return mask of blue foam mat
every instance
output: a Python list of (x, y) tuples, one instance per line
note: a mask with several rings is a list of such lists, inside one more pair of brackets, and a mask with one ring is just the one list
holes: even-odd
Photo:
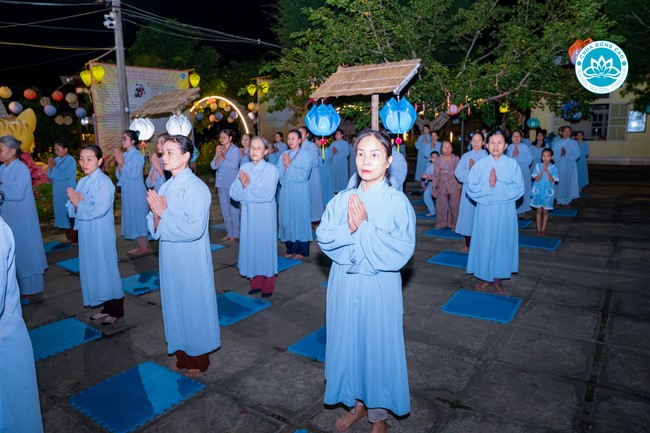
[(302, 263), (302, 261), (298, 259), (286, 258), (282, 256), (278, 256), (278, 272), (281, 272), (286, 270), (294, 266), (298, 265)]
[(225, 248), (225, 246), (224, 245), (216, 244), (210, 244), (211, 250), (211, 252), (214, 252)]
[(146, 271), (131, 276), (122, 278), (122, 288), (124, 292), (137, 296), (156, 290), (160, 289), (160, 279), (158, 271)]
[(323, 281), (325, 282), (321, 283), (322, 286), (326, 288), (327, 288), (328, 284), (328, 281)]
[(209, 228), (212, 229), (217, 230), (221, 230), (225, 231), (226, 230), (225, 223), (220, 223), (222, 224), (210, 225)]
[(48, 242), (44, 243), (44, 249), (46, 253), (56, 252), (59, 251), (66, 250), (72, 248), (71, 244), (69, 243), (54, 241), (52, 242)]
[(549, 210), (549, 214), (553, 216), (568, 217), (576, 217), (578, 213), (578, 209), (562, 208), (555, 208), (550, 211)]
[(311, 359), (315, 359), (321, 362), (325, 361), (326, 326), (322, 326), (322, 327), (310, 334), (288, 347), (288, 350), (293, 353), (304, 356)]
[(416, 218), (418, 218), (430, 220), (435, 220), (435, 215), (427, 216), (428, 210), (427, 212), (423, 212), (419, 213), (416, 214)]
[(421, 205), (425, 205), (425, 203), (423, 199), (417, 199), (419, 200), (414, 200), (412, 203), (413, 206)]
[(228, 326), (238, 322), (251, 315), (271, 306), (270, 302), (242, 295), (232, 292), (227, 292), (217, 296), (217, 300), (219, 316), (219, 321), (221, 326)]
[(68, 400), (69, 404), (109, 431), (115, 433), (127, 433), (135, 430), (168, 410), (182, 401), (201, 391), (205, 385), (152, 362), (145, 362), (106, 380), (93, 387), (72, 396)]
[(79, 273), (79, 257), (75, 257), (70, 259), (65, 260), (55, 263), (58, 266), (73, 273)]
[(442, 228), (444, 229), (432, 229), (427, 231), (423, 233), (424, 235), (449, 239), (461, 239), (464, 237), (460, 235), (447, 228)]
[(547, 237), (525, 236), (519, 235), (519, 246), (527, 248), (541, 249), (550, 250), (556, 250), (561, 243), (561, 239), (557, 238)]
[(447, 250), (427, 260), (428, 263), (436, 264), (453, 267), (459, 268), (466, 269), (467, 267), (468, 254), (462, 252)]
[(518, 228), (520, 229), (524, 229), (528, 227), (532, 224), (532, 220), (522, 219), (518, 219)]
[(467, 290), (458, 290), (453, 296), (442, 308), (445, 313), (491, 321), (502, 323), (509, 323), (514, 317), (522, 301), (521, 299), (513, 296), (505, 296)]
[(101, 338), (101, 332), (89, 326), (74, 318), (67, 318), (30, 330), (29, 334), (32, 344), (35, 361), (38, 361), (93, 340)]

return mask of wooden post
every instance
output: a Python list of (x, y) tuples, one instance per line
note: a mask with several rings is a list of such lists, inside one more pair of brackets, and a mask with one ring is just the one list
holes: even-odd
[(115, 29), (114, 27), (116, 62), (118, 78), (119, 93), (118, 97), (120, 106), (119, 111), (120, 111), (121, 131), (129, 129), (130, 121), (130, 113), (127, 82), (122, 27), (122, 21), (120, 4), (120, 0), (112, 0), (112, 11), (114, 15)]
[(371, 119), (371, 128), (376, 131), (379, 130), (379, 113), (378, 115), (379, 107), (379, 95), (377, 94), (372, 94), (371, 105), (371, 112), (372, 110)]

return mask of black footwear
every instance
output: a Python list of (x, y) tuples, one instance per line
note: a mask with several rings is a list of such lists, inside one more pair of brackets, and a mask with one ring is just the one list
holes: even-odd
[(256, 294), (261, 292), (261, 289), (252, 289), (250, 290), (249, 290), (248, 294), (251, 295)]
[(267, 298), (272, 296), (273, 295), (272, 291), (271, 293), (262, 293), (261, 296), (263, 298)]

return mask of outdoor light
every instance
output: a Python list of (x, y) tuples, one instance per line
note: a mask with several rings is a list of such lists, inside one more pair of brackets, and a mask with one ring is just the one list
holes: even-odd
[[(379, 114), (383, 125), (394, 134), (398, 134), (405, 133), (410, 130), (415, 122), (417, 115), (414, 107), (406, 98), (402, 98), (399, 102), (392, 98), (391, 98), (380, 111)], [(398, 136), (395, 141), (399, 152), (402, 141), (402, 138)]]
[(322, 149), (322, 158), (325, 159), (325, 153), (324, 149), (326, 141), (324, 137), (333, 134), (340, 124), (340, 115), (336, 111), (331, 104), (322, 104), (320, 105), (313, 105), (309, 112), (305, 115), (305, 122), (308, 129), (314, 134), (322, 137), (320, 141)]
[(200, 76), (194, 72), (195, 73), (190, 74), (189, 79), (190, 83), (192, 87), (197, 87), (200, 81)]
[(85, 70), (80, 73), (80, 77), (82, 80), (86, 87), (90, 87), (91, 83), (91, 73), (89, 70)]
[(105, 19), (103, 23), (104, 26), (109, 29), (114, 29), (115, 27), (114, 15), (112, 12), (108, 14), (104, 14), (104, 19)]
[(92, 67), (92, 74), (95, 80), (98, 84), (102, 82), (105, 73), (105, 69), (100, 65), (96, 65)]

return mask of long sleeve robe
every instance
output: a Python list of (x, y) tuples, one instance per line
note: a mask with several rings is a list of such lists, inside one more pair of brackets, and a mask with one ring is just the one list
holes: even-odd
[(241, 154), (239, 148), (232, 144), (225, 153), (225, 159), (222, 160), (215, 156), (211, 163), (211, 168), (216, 170), (215, 179), (215, 185), (217, 188), (220, 207), (226, 228), (227, 236), (234, 238), (240, 238), (240, 209), (231, 202), (229, 194), (230, 187), (236, 178), (239, 171), (239, 165), (241, 158)]
[(336, 153), (332, 156), (331, 172), (332, 186), (333, 193), (337, 193), (342, 190), (346, 189), (347, 183), (349, 178), (348, 169), (348, 158), (350, 154), (350, 146), (346, 140), (336, 140), (332, 142), (331, 147), (337, 149)]
[(278, 273), (277, 221), (275, 195), (278, 181), (278, 171), (276, 167), (262, 160), (256, 164), (251, 162), (243, 165), (240, 169), (250, 175), (249, 185), (245, 188), (238, 178), (230, 187), (230, 195), (232, 199), (240, 203), (241, 213), (241, 233), (238, 266), (241, 275), (251, 278), (258, 276), (270, 277)]
[(467, 189), (466, 185), (469, 178), (470, 169), (469, 165), (471, 159), (475, 163), (489, 155), (483, 148), (476, 152), (472, 149), (462, 155), (454, 173), (457, 180), (463, 184), (461, 193), (458, 217), (455, 229), (455, 232), (463, 236), (472, 236), (474, 217), (476, 205), (467, 195)]
[(156, 169), (156, 168), (152, 166), (148, 175), (145, 181), (146, 188), (153, 189), (157, 193), (162, 185), (166, 180), (164, 173), (160, 174)]
[(134, 239), (138, 237), (147, 236), (147, 229), (146, 218), (149, 208), (146, 198), (146, 187), (143, 178), (144, 156), (134, 147), (123, 153), (124, 159), (124, 166), (115, 173), (118, 180), (117, 185), (121, 187), (121, 236), (127, 239)]
[[(553, 151), (553, 158), (558, 171), (559, 181), (556, 186), (555, 197), (557, 204), (563, 205), (567, 205), (574, 199), (580, 198), (579, 190), (577, 168), (577, 161), (581, 156), (579, 147), (576, 140), (570, 139), (559, 139), (554, 142), (552, 147)], [(561, 156), (562, 149), (566, 150), (565, 156)]]
[(520, 214), (530, 211), (531, 174), (531, 169), (530, 167), (533, 162), (533, 154), (530, 150), (530, 146), (521, 142), (518, 146), (518, 154), (515, 158), (512, 155), (514, 151), (514, 144), (510, 144), (507, 148), (506, 155), (516, 160), (520, 167), (524, 181), (524, 186), (525, 190), (521, 200), (517, 208), (517, 213)]
[(589, 184), (588, 167), (589, 146), (587, 140), (583, 140), (578, 143), (581, 156), (577, 162), (578, 184), (580, 190)]
[(118, 259), (116, 249), (116, 237), (113, 208), (115, 188), (110, 178), (98, 169), (91, 174), (81, 179), (75, 191), (82, 193), (84, 197), (75, 210), (74, 206), (69, 200), (66, 204), (67, 210), (70, 217), (75, 219), (75, 229), (79, 231), (79, 268), (83, 302), (84, 306), (98, 306), (104, 302), (124, 297), (118, 265)]
[(301, 151), (311, 156), (311, 171), (309, 177), (310, 216), (310, 220), (313, 222), (320, 220), (324, 209), (321, 185), (321, 179), (319, 167), (321, 156), (321, 152), (316, 144), (308, 140), (304, 140), (301, 146)]
[[(402, 284), (400, 270), (412, 256), (415, 248), (415, 215), (412, 207), (405, 195), (390, 186), (385, 180), (364, 192), (360, 187), (342, 191), (328, 205), (316, 233), (321, 250), (332, 259), (327, 288), (327, 310), (326, 314), (327, 336), (325, 364), (326, 387), (324, 400), (326, 404), (342, 403), (352, 408), (356, 399), (362, 400), (367, 407), (388, 409), (399, 416), (410, 412), (410, 402), (403, 332)], [(350, 234), (347, 212), (349, 197), (356, 193), (367, 208), (368, 217), (354, 234)]]
[(403, 191), (403, 185), (405, 181), (407, 174), (407, 164), (406, 160), (402, 154), (398, 152), (395, 146), (393, 146), (392, 151), (392, 162), (389, 168), (389, 175), (394, 187), (399, 191)]
[(310, 199), (309, 176), (312, 169), (312, 157), (301, 148), (294, 151), (290, 150), (285, 152), (292, 160), (290, 165), (286, 169), (281, 156), (276, 166), (278, 171), (279, 181), (281, 185), (279, 197), (279, 237), (282, 242), (294, 241), (307, 242), (312, 241), (312, 235), (310, 213)]
[(333, 158), (331, 146), (324, 149), (324, 157), (319, 158), (319, 167), (321, 183), (321, 192), (323, 204), (326, 205), (331, 199), (334, 195), (332, 187), (332, 166)]
[(72, 226), (66, 207), (67, 197), (67, 187), (75, 188), (76, 184), (76, 162), (73, 157), (68, 154), (63, 157), (57, 157), (54, 159), (56, 164), (55, 166), (47, 170), (47, 175), (52, 183), (52, 194), (54, 213), (54, 228), (70, 229)]
[[(518, 225), (515, 201), (524, 193), (524, 185), (521, 170), (517, 162), (512, 158), (502, 155), (498, 161), (491, 156), (485, 157), (477, 162), (470, 171), (466, 190), (469, 197), (477, 203), (467, 266), (467, 272), (482, 280), (491, 282), (496, 278), (510, 278), (512, 272), (518, 272)], [(495, 168), (497, 180), (495, 187), (490, 187), (489, 180), (491, 168)]]
[(211, 352), (220, 346), (220, 332), (208, 224), (211, 199), (209, 188), (187, 168), (169, 180), (161, 187), (159, 195), (166, 197), (167, 206), (159, 222), (157, 229), (154, 229), (154, 219), (151, 211), (147, 217), (149, 230), (154, 238), (159, 240), (159, 261), (160, 287), (164, 329), (169, 354), (173, 354), (179, 349), (191, 356), (197, 356)]
[(11, 230), (0, 216), (0, 379), (0, 432), (23, 433), (42, 433), (43, 429), (39, 401), (39, 396), (32, 345), (22, 314), (20, 303), (20, 293), (16, 278), (15, 245)]
[(435, 228), (441, 228), (446, 227), (455, 230), (460, 203), (459, 193), (462, 187), (456, 178), (454, 174), (460, 160), (457, 155), (451, 154), (449, 160), (443, 155), (438, 158), (434, 171), (432, 182), (432, 190), (435, 191), (436, 201), (436, 217)]

